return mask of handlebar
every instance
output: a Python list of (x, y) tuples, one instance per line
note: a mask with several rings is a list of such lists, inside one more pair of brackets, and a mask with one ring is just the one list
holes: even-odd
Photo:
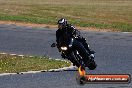
[(54, 43), (50, 46), (52, 47), (56, 47), (57, 45), (58, 44)]

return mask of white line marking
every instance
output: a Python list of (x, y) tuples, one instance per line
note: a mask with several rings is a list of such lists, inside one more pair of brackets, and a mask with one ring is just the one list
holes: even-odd
[(35, 56), (29, 56), (31, 58)]
[(18, 54), (9, 54), (12, 56), (16, 56)]
[(36, 73), (40, 73), (42, 71), (30, 71), (26, 72), (21, 72), (17, 74), (25, 74)]
[(11, 75), (16, 75), (18, 73), (3, 73), (1, 74), (0, 75), (0, 76), (4, 76)]
[(5, 55), (7, 53), (0, 53), (0, 54)]
[(23, 55), (19, 55), (17, 56), (24, 57), (24, 55)]
[(60, 71), (73, 70), (77, 70), (77, 67), (70, 65), (72, 66), (66, 67), (65, 67), (57, 69), (44, 70), (36, 71), (30, 71), (26, 72), (14, 73), (4, 73), (0, 74), (0, 76), (14, 75), (19, 74), (31, 74), (35, 73), (48, 72), (55, 72)]
[[(12, 75), (21, 74), (27, 74), (36, 73), (46, 72), (50, 72), (54, 71), (53, 72), (58, 71), (62, 71), (66, 70), (64, 71), (69, 70), (76, 70), (78, 68), (76, 67), (71, 64), (72, 65), (68, 67), (64, 67), (56, 69), (45, 70), (35, 71), (22, 72), (18, 73), (1, 73), (0, 76)], [(68, 63), (70, 63), (66, 60), (58, 59), (52, 59), (55, 60), (60, 61), (64, 61)], [(8, 55), (15, 55), (19, 56), (24, 57), (24, 55), (10, 54)], [(0, 53), (1, 54), (8, 54), (6, 53)], [(33, 56), (28, 56), (31, 57), (35, 57)], [(51, 59), (53, 58), (48, 58)]]
[(61, 61), (61, 59), (54, 59), (57, 61)]
[(132, 32), (120, 32), (123, 33), (127, 33), (125, 34), (129, 33), (132, 33)]

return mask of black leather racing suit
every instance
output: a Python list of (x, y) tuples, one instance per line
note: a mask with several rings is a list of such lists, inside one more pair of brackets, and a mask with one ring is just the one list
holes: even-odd
[[(66, 33), (68, 34), (65, 36), (74, 37), (78, 37), (76, 38), (79, 42), (83, 43), (82, 44), (89, 53), (90, 55), (91, 50), (89, 48), (87, 42), (86, 44), (86, 39), (80, 36), (80, 32), (76, 29), (75, 28), (75, 27), (70, 24), (67, 24), (65, 28), (61, 29), (58, 29), (56, 32), (56, 41), (59, 46), (60, 41), (59, 43), (60, 36), (61, 38), (63, 34)], [(60, 51), (60, 47), (58, 46), (57, 47)], [(63, 57), (63, 54), (62, 57), (64, 58), (66, 57)]]
[[(76, 42), (72, 45), (75, 45), (76, 49), (80, 49), (77, 51), (80, 51), (81, 56), (83, 56), (83, 58), (88, 58), (89, 58), (89, 56), (83, 53), (88, 51), (89, 55), (91, 54), (90, 51), (90, 50), (87, 43), (86, 42), (85, 38), (84, 38), (80, 36), (80, 32), (73, 27), (72, 25), (68, 24), (67, 24), (65, 28), (61, 29), (58, 29), (56, 32), (56, 37), (57, 47), (59, 50), (60, 52), (60, 46), (59, 46), (61, 42), (60, 43), (61, 36), (63, 40), (64, 36), (71, 38), (72, 37), (76, 37)], [(73, 60), (73, 56), (71, 55), (66, 55), (66, 56), (62, 54), (61, 53), (62, 58), (66, 58), (70, 60), (72, 63), (76, 63), (77, 67), (81, 66), (79, 64), (74, 61), (76, 60)], [(68, 41), (66, 40), (70, 40), (69, 39), (66, 39), (62, 41), (66, 41), (67, 44)], [(82, 49), (84, 48), (80, 48), (81, 46), (85, 48), (85, 50)], [(85, 59), (85, 63), (86, 62), (88, 61)]]

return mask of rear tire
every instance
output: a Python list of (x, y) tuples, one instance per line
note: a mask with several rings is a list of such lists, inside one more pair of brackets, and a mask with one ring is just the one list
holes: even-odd
[(93, 59), (90, 64), (89, 62), (88, 68), (91, 70), (94, 70), (97, 66), (97, 65)]

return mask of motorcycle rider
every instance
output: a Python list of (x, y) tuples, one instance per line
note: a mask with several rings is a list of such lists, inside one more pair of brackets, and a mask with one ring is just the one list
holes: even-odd
[[(79, 31), (73, 26), (70, 24), (68, 24), (67, 20), (63, 18), (62, 18), (60, 19), (59, 19), (57, 23), (58, 25), (58, 30), (56, 32), (56, 41), (59, 46), (59, 40), (59, 39), (64, 32), (67, 32), (68, 35), (66, 36), (70, 35), (68, 36), (76, 38), (79, 42), (81, 42), (87, 51), (88, 51), (89, 55), (93, 56), (94, 55), (90, 55), (94, 53), (94, 51), (92, 51), (89, 49), (89, 45), (86, 43), (86, 39), (81, 36)], [(63, 53), (61, 54), (62, 58), (66, 58), (66, 57)], [(60, 52), (60, 47), (58, 46), (57, 48), (59, 49)]]

